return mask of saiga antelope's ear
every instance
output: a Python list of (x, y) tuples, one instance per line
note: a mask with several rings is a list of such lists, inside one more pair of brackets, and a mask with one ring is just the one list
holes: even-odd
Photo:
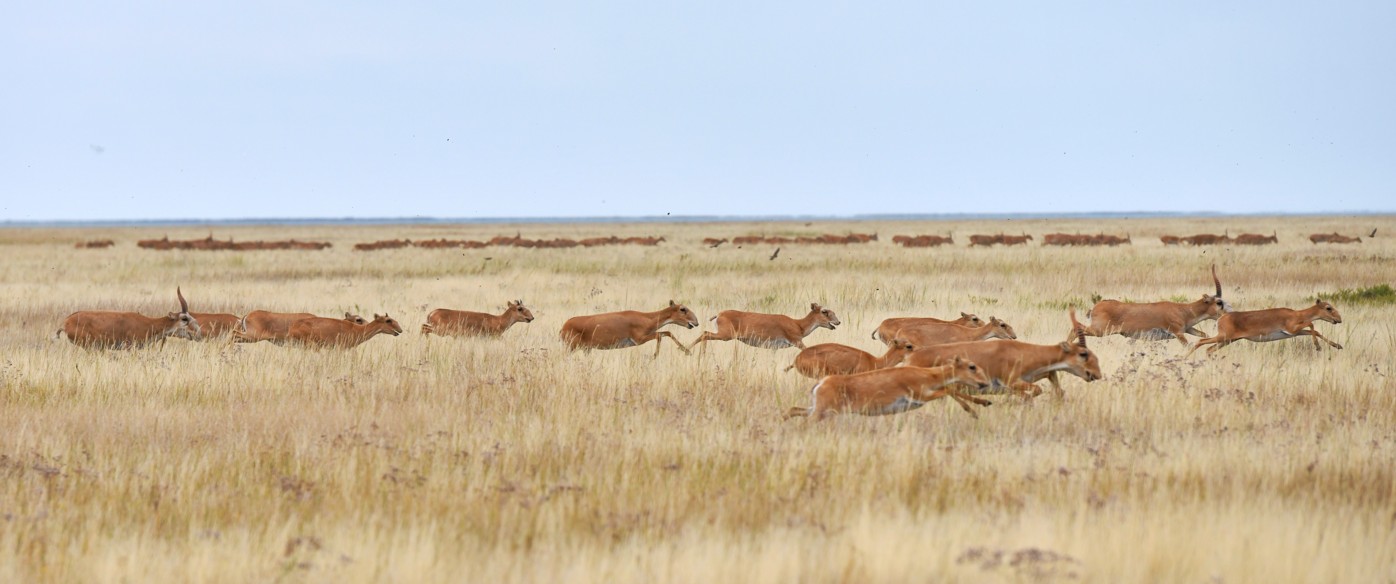
[(671, 299), (669, 302), (669, 304), (671, 307), (676, 306), (678, 305)]
[(814, 311), (819, 311), (821, 310), (821, 306), (817, 303), (812, 303), (811, 306), (811, 310)]

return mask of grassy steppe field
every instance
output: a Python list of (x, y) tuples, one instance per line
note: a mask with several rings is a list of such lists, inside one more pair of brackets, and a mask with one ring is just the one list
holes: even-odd
[[(569, 354), (556, 334), (569, 316), (686, 303), (705, 324), (722, 308), (804, 315), (812, 301), (836, 310), (844, 326), (811, 334), (806, 343), (839, 342), (881, 353), (869, 334), (883, 318), (912, 315), (952, 317), (963, 311), (1005, 319), (1029, 343), (1065, 340), (1071, 304), (1084, 315), (1093, 297), (1191, 301), (1212, 288), (1207, 266), (1217, 263), (1227, 298), (1240, 310), (1310, 305), (1315, 295), (1396, 282), (1396, 217), (1222, 217), (1197, 219), (706, 224), (214, 228), (215, 238), (332, 240), (326, 251), (165, 252), (137, 249), (137, 238), (204, 238), (209, 229), (0, 229), (0, 581), (575, 582), (1396, 582), (1396, 307), (1389, 299), (1333, 300), (1345, 322), (1317, 328), (1346, 349), (1315, 351), (1309, 339), (1231, 345), (1209, 359), (1176, 343), (1090, 338), (1106, 378), (1093, 383), (1065, 376), (1066, 399), (996, 396), (976, 421), (947, 399), (899, 416), (781, 421), (787, 407), (807, 404), (812, 381), (782, 370), (798, 352), (716, 342), (688, 357), (668, 346)], [(196, 312), (297, 311), (393, 315), (407, 330), (343, 352), (180, 340), (132, 351), (89, 351), (52, 338), (66, 315), (80, 309), (134, 310), (155, 316), (175, 309), (178, 284)], [(355, 242), (397, 238), (487, 238), (517, 231), (527, 238), (666, 235), (659, 247), (350, 251)], [(497, 311), (521, 298), (537, 318), (495, 339), (424, 338), (417, 331), (432, 307)], [(883, 240), (861, 246), (786, 245), (774, 261), (771, 246), (706, 248), (703, 236), (804, 234), (878, 232)], [(1163, 247), (1157, 235), (1277, 231), (1281, 243), (1264, 247)], [(1043, 248), (1043, 232), (1131, 233), (1134, 245), (1115, 248)], [(1036, 234), (1028, 248), (966, 249), (969, 233)], [(954, 248), (904, 249), (889, 243), (892, 234), (955, 233)], [(1357, 246), (1314, 246), (1307, 234), (1336, 231), (1365, 237)], [(77, 240), (115, 238), (111, 249), (73, 249)], [(687, 344), (702, 332), (668, 327)]]

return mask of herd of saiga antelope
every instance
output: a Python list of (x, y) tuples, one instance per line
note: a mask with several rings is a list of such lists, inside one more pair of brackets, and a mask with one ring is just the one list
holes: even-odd
[[(498, 246), (545, 249), (623, 245), (655, 246), (665, 241), (665, 237), (597, 237), (575, 240), (568, 238), (530, 239), (516, 236), (498, 236), (486, 241), (437, 239), (423, 240), (398, 239), (359, 243), (353, 246), (354, 251), (371, 251), (412, 247), (434, 249), (460, 248), (477, 249)], [(153, 239), (137, 241), (137, 247), (156, 250), (244, 251), (262, 250), (323, 250), (333, 246), (328, 242), (287, 240), (281, 241), (251, 241), (215, 240), (211, 234), (205, 238), (187, 240)], [(736, 246), (766, 244), (858, 244), (878, 241), (878, 234), (851, 233), (844, 235), (829, 234), (796, 237), (751, 235), (732, 238), (703, 238), (703, 244), (713, 249), (729, 242)], [(1159, 238), (1164, 245), (1264, 245), (1278, 243), (1277, 235), (1246, 233), (1233, 237), (1225, 232), (1221, 234), (1199, 234), (1188, 236), (1164, 235)], [(1107, 246), (1132, 245), (1130, 235), (1048, 233), (1043, 236), (1042, 246)], [(1034, 238), (1031, 234), (1007, 235), (1001, 233), (994, 235), (970, 235), (969, 247), (981, 247), (1025, 245)], [(929, 235), (894, 235), (891, 243), (909, 248), (932, 247), (955, 244), (953, 236)], [(1361, 243), (1361, 238), (1334, 233), (1309, 235), (1310, 242), (1336, 244)], [(75, 247), (82, 249), (97, 249), (113, 247), (116, 242), (107, 239), (75, 243)], [(1369, 237), (1376, 237), (1374, 229)]]
[[(692, 329), (700, 325), (698, 317), (684, 305), (670, 301), (669, 306), (654, 312), (625, 311), (572, 317), (565, 322), (559, 335), (571, 350), (616, 349), (656, 342), (655, 358), (666, 336), (686, 354), (704, 342), (736, 340), (758, 348), (801, 348), (790, 368), (819, 381), (812, 389), (812, 406), (792, 408), (785, 417), (810, 416), (820, 419), (837, 412), (882, 415), (905, 412), (946, 396), (977, 417), (970, 404), (985, 406), (992, 402), (965, 393), (965, 388), (979, 390), (1003, 386), (1028, 399), (1042, 393), (1036, 382), (1047, 378), (1059, 398), (1064, 395), (1057, 374), (1064, 371), (1090, 382), (1102, 378), (1098, 357), (1087, 347), (1086, 337), (1118, 334), (1144, 340), (1176, 339), (1188, 346), (1187, 333), (1201, 337), (1187, 354), (1209, 344), (1208, 354), (1239, 340), (1265, 342), (1310, 335), (1317, 350), (1320, 339), (1337, 349), (1343, 348), (1314, 329), (1315, 321), (1343, 322), (1335, 306), (1321, 299), (1306, 309), (1276, 308), (1236, 312), (1222, 297), (1222, 286), (1212, 265), (1215, 295), (1204, 294), (1197, 301), (1138, 303), (1102, 299), (1087, 314), (1090, 326), (1078, 322), (1074, 308), (1069, 310), (1071, 328), (1064, 343), (1042, 345), (1020, 342), (1010, 325), (992, 316), (988, 322), (965, 312), (956, 320), (914, 317), (885, 319), (871, 336), (889, 347), (881, 358), (842, 344), (829, 343), (806, 347), (802, 340), (819, 328), (833, 329), (841, 323), (833, 311), (814, 303), (804, 318), (724, 309), (715, 316), (717, 331), (704, 333), (688, 348), (662, 326), (674, 324)], [(352, 348), (379, 334), (399, 335), (404, 329), (388, 315), (375, 315), (372, 322), (347, 312), (341, 319), (319, 317), (306, 313), (276, 313), (258, 310), (244, 315), (193, 313), (177, 287), (180, 310), (157, 318), (130, 312), (81, 311), (68, 315), (57, 335), (86, 348), (131, 348), (173, 336), (195, 340), (229, 335), (236, 342), (268, 342), (320, 348)], [(521, 301), (510, 301), (501, 315), (438, 308), (429, 313), (421, 333), (451, 336), (499, 336), (517, 322), (532, 322), (533, 316)], [(1209, 337), (1194, 327), (1203, 321), (1217, 319), (1218, 334)]]

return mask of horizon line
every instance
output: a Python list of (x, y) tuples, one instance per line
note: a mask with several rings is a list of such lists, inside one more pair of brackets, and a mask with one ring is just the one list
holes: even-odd
[(423, 216), (375, 217), (264, 217), (216, 218), (0, 220), (0, 228), (152, 227), (170, 227), (215, 225), (234, 226), (291, 225), (438, 225), (461, 224), (557, 224), (580, 223), (610, 224), (627, 223), (718, 223), (812, 221), (934, 221), (1046, 219), (1087, 219), (1259, 217), (1296, 217), (1369, 216), (1396, 215), (1396, 211), (1363, 210), (1355, 211), (1281, 212), (1162, 211), (1036, 212), (897, 213), (881, 213), (838, 215), (673, 215), (494, 217), (445, 217)]

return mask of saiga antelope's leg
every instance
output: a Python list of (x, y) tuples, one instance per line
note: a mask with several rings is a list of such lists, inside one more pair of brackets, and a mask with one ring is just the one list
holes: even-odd
[(1041, 394), (1041, 388), (1032, 383), (1018, 380), (1009, 385), (1010, 389), (1016, 392), (1025, 399), (1029, 399)]
[(701, 343), (705, 343), (710, 340), (723, 341), (729, 341), (734, 338), (730, 331), (724, 334), (724, 333), (720, 327), (719, 330), (714, 332), (713, 331), (705, 332), (689, 346), (690, 349), (695, 348)]
[(1049, 373), (1048, 379), (1052, 386), (1054, 391), (1054, 396), (1058, 399), (1064, 399), (1065, 393), (1059, 381), (1058, 372), (1054, 371)]
[(952, 397), (958, 400), (963, 400), (982, 406), (988, 406), (993, 405), (991, 401), (957, 391), (952, 393)]
[(681, 342), (668, 331), (659, 331), (654, 336), (656, 344), (656, 350), (652, 358), (657, 358), (663, 338), (668, 338), (686, 355), (691, 354), (689, 350), (683, 346)]
[[(704, 332), (699, 338), (689, 345), (689, 348), (696, 348), (699, 343), (705, 343), (712, 340), (721, 341), (730, 341), (737, 337), (735, 328), (729, 320), (716, 318), (716, 316), (709, 319), (716, 322), (716, 330)], [(704, 349), (706, 352), (706, 344)]]
[(1203, 346), (1211, 344), (1221, 344), (1216, 347), (1210, 348), (1208, 352), (1209, 355), (1217, 348), (1229, 343), (1223, 340), (1219, 334), (1218, 336), (1210, 337), (1201, 339), (1194, 344), (1189, 352), (1185, 355), (1185, 359), (1191, 356), (1191, 354)]
[(978, 413), (972, 409), (966, 400), (970, 398), (961, 394), (953, 388), (945, 388), (935, 392), (928, 397), (927, 402), (941, 397), (948, 396), (952, 398), (963, 410), (976, 419), (978, 418)]
[(1301, 329), (1293, 334), (1296, 336), (1307, 335), (1312, 337), (1316, 350), (1321, 350), (1320, 339), (1327, 343), (1334, 348), (1339, 349), (1343, 349), (1342, 345), (1334, 342), (1323, 336), (1314, 328), (1314, 324), (1310, 323), (1308, 329)]
[(1224, 340), (1219, 342), (1215, 345), (1211, 347), (1207, 350), (1207, 355), (1209, 356), (1218, 350), (1236, 341), (1237, 340)]
[(805, 408), (807, 407), (794, 407), (789, 409), (783, 419), (787, 420), (794, 417), (810, 417), (813, 413), (813, 407)]

